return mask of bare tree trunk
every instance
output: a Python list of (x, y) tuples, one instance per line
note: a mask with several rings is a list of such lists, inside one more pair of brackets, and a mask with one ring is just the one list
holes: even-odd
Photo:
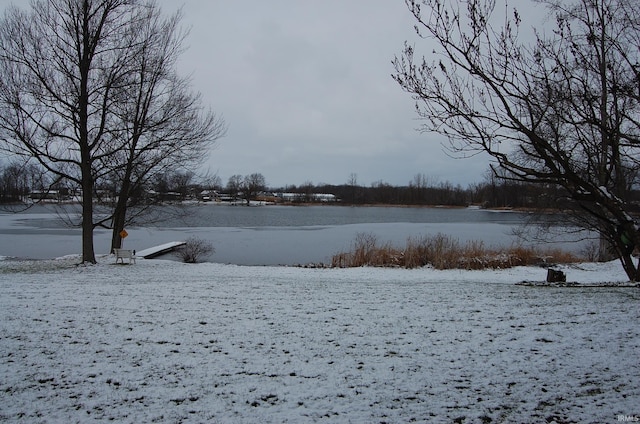
[(91, 166), (84, 166), (82, 171), (83, 175), (82, 180), (82, 187), (83, 191), (82, 196), (82, 263), (96, 263), (93, 239), (93, 232), (94, 228), (93, 219), (93, 181), (91, 175)]
[(640, 248), (640, 233), (636, 230), (634, 222), (630, 224), (631, 231), (629, 234), (632, 241), (632, 247), (628, 247), (621, 256), (621, 261), (626, 272), (630, 280), (636, 282), (640, 282), (640, 259), (638, 259), (638, 263), (634, 265), (634, 259), (635, 259), (633, 255), (637, 253)]
[(616, 258), (613, 254), (613, 250), (610, 242), (605, 236), (605, 230), (601, 230), (599, 238), (598, 259), (599, 262), (607, 262)]
[(638, 268), (634, 264), (632, 255), (627, 254), (621, 255), (621, 261), (624, 269), (630, 281), (640, 281), (638, 278), (639, 277), (638, 272)]
[(113, 222), (112, 231), (112, 238), (110, 251), (113, 253), (114, 249), (122, 247), (122, 238), (120, 234), (124, 228), (126, 221), (127, 210), (128, 202), (130, 197), (131, 185), (132, 162), (130, 160), (126, 165), (126, 169), (122, 179), (115, 208), (114, 207), (112, 222)]
[(113, 219), (112, 238), (110, 251), (112, 252), (116, 249), (122, 247), (122, 238), (120, 234), (124, 228), (126, 221), (126, 217), (127, 205), (128, 196), (121, 192), (118, 197), (118, 201), (114, 210)]

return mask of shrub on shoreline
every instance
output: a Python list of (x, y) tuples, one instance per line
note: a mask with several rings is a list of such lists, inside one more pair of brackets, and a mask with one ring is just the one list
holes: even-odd
[(215, 249), (211, 243), (196, 237), (190, 237), (186, 240), (185, 245), (175, 251), (175, 255), (185, 263), (198, 263), (202, 257), (210, 254), (215, 253)]
[(340, 268), (365, 266), (417, 268), (427, 266), (431, 266), (436, 269), (457, 269), (474, 270), (508, 268), (516, 266), (541, 265), (559, 263), (573, 263), (581, 260), (577, 256), (559, 249), (538, 249), (530, 247), (516, 246), (508, 248), (487, 248), (482, 241), (471, 241), (464, 244), (449, 236), (441, 234), (419, 238), (409, 238), (404, 249), (397, 248), (388, 243), (379, 244), (375, 235), (366, 233), (358, 233), (351, 251), (333, 254), (331, 266)]

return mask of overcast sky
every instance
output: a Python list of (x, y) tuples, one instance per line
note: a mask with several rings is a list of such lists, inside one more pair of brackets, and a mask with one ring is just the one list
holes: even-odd
[[(179, 66), (182, 73), (192, 75), (194, 89), (202, 93), (204, 102), (225, 119), (229, 127), (227, 135), (217, 143), (206, 163), (205, 169), (220, 176), (224, 185), (232, 174), (262, 173), (270, 187), (309, 182), (315, 183), (344, 184), (354, 173), (360, 186), (382, 181), (395, 185), (406, 185), (416, 174), (424, 174), (432, 181), (465, 185), (481, 181), (489, 164), (488, 156), (478, 156), (472, 159), (452, 159), (443, 149), (444, 138), (435, 134), (425, 134), (415, 131), (419, 126), (412, 99), (391, 77), (393, 56), (402, 52), (404, 40), (425, 44), (424, 40), (416, 41), (412, 18), (403, 0), (183, 0), (157, 0), (166, 14), (173, 13), (182, 5), (184, 25), (191, 28)], [(11, 1), (0, 0), (3, 7)]]
[[(307, 182), (345, 184), (355, 173), (361, 186), (380, 180), (396, 185), (407, 184), (415, 174), (423, 173), (430, 178), (462, 184), (481, 180), (488, 163), (488, 158), (463, 161), (450, 158), (444, 153), (438, 135), (419, 134), (413, 101), (390, 76), (393, 71), (391, 59), (402, 50), (404, 40), (415, 40), (411, 16), (402, 0), (247, 0), (185, 0), (183, 4), (183, 23), (191, 27), (187, 50), (181, 62), (183, 72), (192, 73), (194, 86), (215, 111), (223, 115), (229, 126), (228, 135), (220, 140), (208, 163), (210, 171), (219, 175), (225, 184), (231, 174), (262, 173), (271, 187)], [(173, 0), (160, 0), (164, 12), (172, 12), (180, 5)]]

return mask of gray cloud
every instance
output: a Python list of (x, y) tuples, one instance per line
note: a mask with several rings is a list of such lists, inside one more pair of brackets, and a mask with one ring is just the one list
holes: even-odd
[[(485, 155), (466, 160), (451, 159), (443, 150), (441, 143), (446, 141), (436, 134), (419, 134), (413, 101), (391, 78), (393, 57), (401, 51), (405, 40), (423, 45), (425, 41), (416, 39), (411, 15), (402, 0), (270, 0), (185, 0), (182, 6), (184, 15), (183, 24), (191, 29), (185, 43), (187, 48), (179, 63), (180, 72), (192, 76), (194, 89), (202, 93), (204, 102), (224, 117), (229, 125), (228, 135), (219, 141), (206, 163), (206, 168), (226, 181), (232, 174), (263, 173), (269, 185), (300, 184), (304, 182), (343, 184), (354, 172), (363, 186), (381, 180), (396, 185), (407, 184), (417, 174), (424, 174), (436, 180), (463, 184), (480, 181), (489, 161)], [(172, 0), (158, 0), (166, 14), (175, 12), (180, 5)], [(8, 0), (0, 0), (0, 8), (8, 4)]]

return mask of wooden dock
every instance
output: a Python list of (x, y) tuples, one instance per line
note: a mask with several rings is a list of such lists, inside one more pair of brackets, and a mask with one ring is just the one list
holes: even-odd
[(157, 246), (146, 249), (136, 252), (136, 256), (145, 258), (146, 259), (151, 259), (162, 255), (171, 252), (177, 248), (186, 244), (186, 242), (182, 241), (174, 241)]

